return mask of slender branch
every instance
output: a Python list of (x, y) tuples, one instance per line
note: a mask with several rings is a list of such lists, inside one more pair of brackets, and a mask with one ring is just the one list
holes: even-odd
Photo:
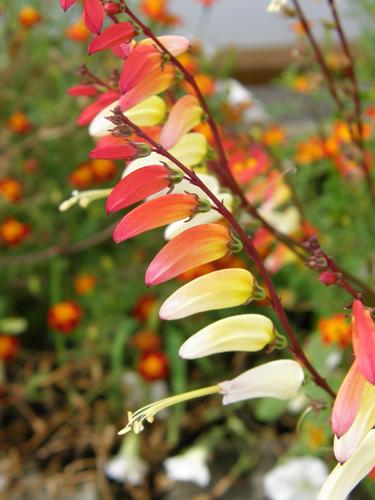
[(200, 179), (195, 172), (191, 170), (183, 164), (175, 157), (125, 116), (121, 113), (124, 125), (131, 127), (138, 136), (144, 138), (148, 143), (152, 145), (156, 152), (167, 158), (180, 168), (191, 183), (200, 188), (214, 204), (218, 212), (226, 219), (233, 231), (237, 234), (244, 246), (244, 249), (248, 255), (255, 263), (257, 268), (265, 283), (270, 295), (272, 305), (289, 339), (291, 345), (290, 349), (292, 353), (305, 367), (310, 373), (315, 383), (328, 393), (333, 398), (335, 398), (335, 394), (324, 378), (323, 379), (307, 358), (289, 322), (271, 278), (260, 256), (251, 240), (231, 213)]

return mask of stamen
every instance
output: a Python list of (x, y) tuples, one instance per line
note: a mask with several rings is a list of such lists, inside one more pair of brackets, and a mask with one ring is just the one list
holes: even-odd
[(220, 392), (220, 387), (215, 385), (191, 391), (167, 398), (161, 400), (147, 405), (139, 409), (133, 413), (128, 411), (128, 423), (125, 428), (121, 429), (118, 433), (118, 435), (123, 435), (132, 430), (136, 434), (140, 433), (144, 428), (143, 423), (145, 419), (148, 423), (152, 423), (156, 414), (167, 407), (189, 400), (213, 394)]
[(98, 199), (105, 198), (109, 195), (112, 189), (101, 189), (97, 190), (92, 190), (82, 191), (74, 190), (71, 197), (64, 201), (59, 205), (59, 209), (61, 212), (65, 211), (69, 209), (73, 206), (78, 203), (81, 208), (86, 208), (93, 201)]

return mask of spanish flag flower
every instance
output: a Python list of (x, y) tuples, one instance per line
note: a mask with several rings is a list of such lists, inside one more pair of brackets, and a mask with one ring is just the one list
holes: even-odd
[(220, 309), (238, 306), (248, 303), (253, 297), (256, 289), (255, 279), (250, 272), (244, 269), (236, 268), (229, 268), (211, 272), (197, 278), (181, 287), (165, 300), (160, 309), (159, 315), (161, 319), (169, 320), (173, 320), (187, 317), (200, 312)]
[(152, 423), (156, 414), (162, 410), (176, 404), (205, 396), (222, 393), (224, 405), (255, 398), (270, 397), (283, 400), (295, 398), (304, 379), (304, 374), (302, 368), (296, 361), (288, 360), (276, 360), (256, 367), (245, 372), (231, 380), (222, 382), (215, 385), (191, 391), (167, 398), (148, 405), (134, 412), (128, 412), (128, 417), (129, 421), (126, 427), (119, 431), (119, 435), (123, 435), (132, 430), (137, 434), (144, 429), (144, 421)]
[(227, 228), (218, 224), (205, 224), (199, 226), (193, 227), (180, 234), (166, 244), (162, 249), (154, 258), (147, 269), (145, 278), (146, 286), (151, 286), (165, 282), (177, 276), (187, 270), (206, 263), (219, 259), (231, 251), (239, 251), (238, 243), (233, 240)]
[(67, 334), (74, 330), (81, 322), (83, 312), (80, 306), (75, 302), (69, 300), (65, 301), (59, 302), (49, 308), (47, 320), (50, 328), (64, 334)]
[(375, 325), (370, 313), (358, 299), (353, 302), (352, 330), (353, 348), (358, 367), (362, 374), (371, 384), (375, 384)]
[(255, 314), (246, 314), (242, 315), (228, 317), (215, 322), (202, 329), (188, 339), (181, 347), (178, 354), (185, 359), (194, 359), (218, 353), (239, 351), (244, 352), (253, 352), (261, 350), (275, 338), (275, 333), (272, 321), (263, 315)]
[(350, 458), (342, 465), (338, 464), (328, 477), (323, 486), (318, 496), (317, 500), (345, 500), (353, 489), (357, 486), (357, 484), (369, 474), (373, 468), (375, 463), (375, 429), (369, 431), (366, 436)]

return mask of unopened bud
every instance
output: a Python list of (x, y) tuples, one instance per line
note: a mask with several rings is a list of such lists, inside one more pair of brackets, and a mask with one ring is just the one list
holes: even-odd
[(151, 153), (151, 148), (148, 144), (144, 143), (135, 142), (131, 144), (137, 149), (137, 158), (146, 157), (150, 155)]
[(320, 273), (319, 277), (319, 281), (324, 284), (324, 285), (329, 286), (336, 284), (340, 279), (341, 278), (341, 274), (336, 272), (330, 271), (324, 271)]
[(120, 4), (117, 3), (112, 1), (108, 1), (103, 4), (104, 10), (107, 14), (116, 14), (120, 13), (122, 9)]

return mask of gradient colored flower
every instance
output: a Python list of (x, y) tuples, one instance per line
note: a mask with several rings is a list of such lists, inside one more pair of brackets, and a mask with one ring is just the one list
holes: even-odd
[(368, 433), (368, 434), (350, 458), (342, 465), (338, 464), (328, 477), (323, 486), (318, 496), (317, 500), (343, 500), (347, 498), (350, 493), (357, 485), (357, 484), (369, 474), (373, 468), (375, 463), (375, 428)]
[(0, 361), (9, 361), (13, 359), (16, 355), (20, 347), (20, 341), (17, 336), (0, 334)]
[(13, 217), (4, 220), (0, 225), (0, 241), (6, 246), (16, 246), (21, 243), (30, 234), (31, 230), (30, 225), (22, 222)]
[(163, 352), (159, 351), (160, 352), (144, 352), (139, 360), (137, 364), (137, 371), (146, 381), (150, 382), (158, 380), (165, 379), (168, 375), (168, 361), (167, 357)]
[(161, 319), (169, 320), (173, 320), (187, 317), (200, 312), (211, 310), (215, 310), (242, 305), (248, 303), (254, 294), (255, 282), (254, 278), (250, 272), (244, 269), (236, 268), (231, 268), (215, 271), (197, 278), (181, 287), (168, 297), (161, 306), (159, 314)]
[(273, 324), (267, 317), (256, 314), (246, 314), (242, 315), (228, 317), (213, 323), (202, 329), (188, 339), (181, 347), (178, 354), (185, 359), (194, 359), (218, 353), (239, 351), (248, 352), (253, 352), (261, 350), (274, 339), (275, 335)]
[(9, 117), (6, 123), (8, 128), (15, 133), (20, 134), (24, 134), (30, 132), (32, 126), (31, 122), (24, 112), (16, 111)]
[(350, 345), (351, 341), (351, 328), (349, 323), (344, 314), (339, 313), (332, 316), (328, 318), (323, 318), (319, 320), (318, 325), (318, 329), (320, 333), (322, 339), (325, 344), (334, 343), (339, 345), (343, 347)]
[(96, 283), (96, 276), (92, 274), (80, 274), (75, 277), (74, 282), (74, 288), (75, 292), (79, 295), (86, 295), (90, 293), (93, 289)]
[(83, 312), (80, 306), (74, 301), (67, 300), (55, 304), (50, 307), (48, 311), (47, 321), (50, 328), (64, 334), (67, 334), (73, 331), (80, 323), (82, 318)]
[(18, 180), (10, 176), (0, 179), (0, 194), (7, 202), (15, 203), (21, 200), (23, 194), (23, 190), (22, 185)]
[(113, 239), (118, 243), (122, 242), (146, 231), (166, 225), (177, 220), (193, 217), (195, 213), (208, 210), (211, 207), (194, 195), (186, 194), (170, 194), (155, 198), (138, 206), (128, 213), (117, 225), (113, 233)]
[(120, 23), (113, 24), (109, 26), (101, 33), (94, 38), (89, 45), (88, 52), (90, 55), (96, 52), (104, 50), (113, 47), (122, 43), (128, 43), (131, 41), (135, 34), (134, 26), (129, 22), (118, 22)]
[(353, 304), (352, 327), (352, 331), (353, 349), (359, 369), (364, 377), (371, 383), (375, 385), (375, 325), (370, 313), (359, 300), (354, 300)]
[(216, 260), (227, 254), (231, 249), (232, 238), (227, 228), (221, 225), (215, 224), (206, 224), (194, 227), (185, 231), (166, 244), (163, 248), (154, 258), (147, 269), (145, 278), (146, 286), (150, 286), (162, 283), (171, 279), (177, 276), (183, 272), (196, 266)]
[(39, 11), (34, 8), (35, 7), (29, 6), (25, 6), (20, 10), (18, 15), (18, 19), (21, 25), (26, 28), (29, 28), (38, 23), (41, 21), (42, 17)]

